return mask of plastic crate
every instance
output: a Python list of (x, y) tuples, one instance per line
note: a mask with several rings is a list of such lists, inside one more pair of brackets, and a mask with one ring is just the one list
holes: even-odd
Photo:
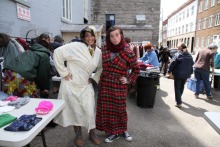
[[(195, 92), (196, 92), (196, 79), (195, 78), (191, 78), (187, 80), (187, 88), (192, 91)], [(199, 88), (199, 92), (202, 93), (204, 88), (204, 85), (202, 79), (200, 82)]]

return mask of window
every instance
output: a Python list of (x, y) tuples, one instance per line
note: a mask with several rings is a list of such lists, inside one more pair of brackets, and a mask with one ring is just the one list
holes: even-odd
[(213, 15), (209, 17), (209, 28), (213, 26), (212, 25)]
[(177, 35), (177, 27), (175, 30), (175, 35)]
[(199, 5), (199, 12), (202, 12), (203, 6), (203, 1), (201, 1)]
[(184, 33), (184, 24), (182, 27), (182, 33)]
[(178, 22), (178, 15), (176, 15), (176, 22)]
[(196, 43), (196, 48), (200, 47), (199, 46), (199, 38), (197, 38)]
[(181, 32), (181, 28), (179, 26), (179, 35)]
[(200, 30), (201, 24), (201, 20), (198, 20), (197, 29), (198, 30)]
[(220, 2), (220, 0), (218, 0), (218, 5)]
[(205, 0), (205, 6), (204, 10), (207, 10), (208, 8), (209, 0)]
[(179, 13), (179, 21), (181, 21), (182, 16), (181, 15), (183, 14)]
[(187, 17), (189, 17), (189, 9), (187, 9)]
[(183, 21), (185, 18), (185, 10), (183, 13)]
[(64, 19), (69, 20), (67, 21), (72, 21), (72, 0), (62, 0), (63, 8), (63, 14), (62, 14)]
[(215, 22), (215, 26), (216, 26), (220, 25), (220, 14), (219, 12), (216, 16)]
[(106, 31), (111, 27), (115, 25), (115, 15), (113, 14), (106, 14)]
[(191, 11), (191, 15), (195, 14), (194, 13), (194, 6), (192, 6)]
[(214, 35), (213, 38), (213, 42), (215, 42), (218, 46), (219, 49), (220, 47), (220, 35)]
[(194, 31), (193, 30), (193, 22), (191, 22), (190, 25), (190, 32)]
[(204, 39), (206, 38), (202, 37), (201, 40), (201, 46), (203, 49), (204, 45)]
[(186, 24), (186, 34), (188, 31), (188, 24)]
[(203, 23), (203, 29), (206, 29), (206, 18), (204, 18)]
[(210, 36), (207, 37), (206, 46), (208, 47), (210, 43)]
[(211, 6), (212, 8), (215, 4), (215, 0), (211, 0)]

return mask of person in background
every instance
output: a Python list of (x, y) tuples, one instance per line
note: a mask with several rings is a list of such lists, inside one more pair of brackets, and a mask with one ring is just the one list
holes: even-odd
[(97, 104), (96, 124), (96, 128), (101, 131), (105, 131), (108, 136), (105, 140), (106, 143), (109, 143), (120, 136), (121, 133), (127, 141), (132, 141), (132, 137), (129, 134), (127, 130), (127, 121), (126, 102), (128, 90), (128, 84), (134, 82), (137, 78), (140, 71), (134, 52), (130, 49), (128, 44), (126, 43), (124, 37), (123, 32), (118, 26), (114, 26), (109, 28), (107, 32), (106, 39), (106, 47), (102, 51), (102, 61), (103, 71), (100, 78), (99, 89)]
[(166, 47), (164, 48), (163, 48), (161, 52), (160, 52), (158, 56), (159, 56), (161, 63), (160, 71), (164, 73), (162, 74), (165, 76), (167, 72), (169, 60), (169, 56), (171, 58), (173, 57), (171, 56), (169, 51), (167, 47)]
[[(217, 52), (216, 53), (214, 59), (214, 68), (216, 69), (220, 69), (220, 51), (219, 51)], [(220, 76), (218, 76), (214, 75), (214, 86), (215, 90), (220, 90)], [(215, 48), (217, 51), (218, 47), (218, 46), (214, 44), (213, 44), (212, 48)]]
[[(46, 34), (42, 33), (38, 38), (38, 43), (35, 44), (30, 47), (31, 52), (25, 56), (29, 56), (29, 58), (24, 58), (19, 62), (18, 63), (16, 58), (10, 61), (8, 65), (4, 67), (4, 73), (5, 77), (4, 80), (5, 88), (4, 86), (4, 91), (9, 94), (9, 93), (21, 97), (27, 96), (32, 97), (43, 98), (47, 98), (49, 94), (49, 78), (50, 62), (49, 57), (50, 53), (49, 52), (49, 45), (50, 37)], [(23, 68), (31, 69), (32, 70), (28, 73), (21, 73)], [(30, 76), (27, 74), (31, 74), (31, 75), (36, 78), (30, 80), (26, 77)], [(14, 85), (12, 88), (8, 87), (5, 85)], [(24, 65), (19, 63), (26, 63), (24, 67)], [(23, 75), (23, 77), (20, 76)], [(34, 63), (32, 64), (29, 63)]]
[(184, 43), (180, 43), (178, 46), (178, 47), (180, 51), (176, 56), (176, 58), (172, 61), (170, 66), (169, 69), (168, 73), (171, 73), (172, 71), (174, 78), (174, 83), (175, 95), (176, 105), (179, 109), (180, 108), (182, 107), (182, 95), (184, 90), (184, 86), (186, 82), (187, 78), (189, 78), (193, 72), (193, 67), (192, 67), (194, 63), (193, 60), (192, 56), (189, 53), (185, 44)]
[[(102, 54), (100, 49), (96, 45), (96, 31), (94, 26), (89, 26), (80, 31), (80, 40), (75, 41), (57, 48), (54, 52), (54, 60), (55, 66), (61, 78), (61, 83), (58, 95), (58, 99), (63, 99), (67, 102), (64, 108), (60, 114), (54, 119), (54, 122), (64, 127), (68, 126), (73, 125), (74, 130), (76, 135), (74, 141), (77, 147), (82, 147), (84, 144), (81, 128), (86, 127), (89, 133), (89, 139), (96, 145), (100, 144), (100, 141), (97, 137), (95, 133), (96, 124), (95, 123), (95, 98), (93, 86), (92, 84), (98, 83), (102, 69)], [(67, 66), (64, 65), (64, 61), (67, 61)], [(96, 71), (92, 78), (91, 76), (94, 71)]]
[(138, 59), (141, 60), (146, 64), (150, 64), (154, 66), (155, 67), (159, 67), (159, 64), (157, 55), (153, 49), (152, 50), (152, 46), (151, 43), (146, 43), (148, 44), (144, 45), (145, 52), (146, 52), (144, 56), (141, 58)]
[(203, 49), (199, 50), (199, 51), (196, 58), (195, 63), (193, 66), (194, 67), (194, 71), (196, 80), (196, 89), (195, 98), (199, 98), (198, 95), (199, 97), (200, 85), (200, 80), (203, 80), (204, 86), (206, 93), (208, 99), (213, 99), (213, 95), (211, 93), (211, 86), (209, 81), (210, 75), (210, 65), (212, 69), (212, 74), (214, 74), (214, 55), (216, 51), (216, 48), (214, 48), (214, 44), (209, 44), (211, 45), (207, 48), (209, 49)]

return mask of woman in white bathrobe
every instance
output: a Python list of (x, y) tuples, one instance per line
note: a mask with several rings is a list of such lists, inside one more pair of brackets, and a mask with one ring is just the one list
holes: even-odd
[[(61, 77), (61, 83), (58, 96), (58, 99), (62, 99), (65, 100), (65, 106), (61, 113), (54, 119), (54, 122), (64, 127), (69, 126), (73, 124), (76, 135), (76, 137), (74, 141), (77, 146), (82, 146), (84, 144), (81, 131), (81, 127), (85, 127), (88, 129), (89, 135), (90, 140), (95, 144), (100, 144), (100, 140), (96, 137), (95, 132), (95, 103), (94, 90), (92, 85), (92, 81), (98, 83), (102, 69), (102, 57), (101, 50), (95, 45), (96, 41), (95, 34), (95, 29), (93, 26), (89, 26), (81, 31), (80, 36), (81, 40), (67, 44), (56, 49), (54, 53), (54, 62), (57, 69)], [(67, 61), (67, 67), (64, 66), (64, 61)], [(95, 71), (95, 74), (91, 74)]]

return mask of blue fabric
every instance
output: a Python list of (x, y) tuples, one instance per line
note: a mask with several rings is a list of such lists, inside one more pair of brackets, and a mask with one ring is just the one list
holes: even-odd
[(11, 124), (5, 128), (4, 129), (4, 130), (9, 131), (17, 132), (18, 131), (27, 131), (31, 129), (38, 123), (43, 119), (39, 117), (36, 117), (36, 114), (32, 115), (23, 115), (18, 119)]
[(200, 91), (199, 93), (200, 89), (199, 91), (200, 87), (199, 86), (200, 84), (200, 80), (203, 80), (204, 86), (206, 93), (207, 96), (211, 96), (211, 89), (209, 81), (210, 74), (211, 73), (207, 71), (199, 68), (195, 68), (194, 70), (196, 81), (197, 79), (196, 84), (196, 93), (194, 94), (199, 95)]
[(150, 64), (154, 66), (155, 67), (159, 67), (159, 63), (157, 55), (154, 50), (152, 50), (150, 51), (145, 53), (143, 57), (138, 59), (144, 61), (145, 64)]
[(174, 82), (175, 94), (175, 98), (177, 105), (182, 104), (182, 97), (181, 99), (184, 90), (184, 86), (187, 79), (175, 79), (174, 77)]
[(218, 69), (220, 68), (220, 52), (216, 53), (216, 54), (214, 58), (214, 66), (217, 70)]

